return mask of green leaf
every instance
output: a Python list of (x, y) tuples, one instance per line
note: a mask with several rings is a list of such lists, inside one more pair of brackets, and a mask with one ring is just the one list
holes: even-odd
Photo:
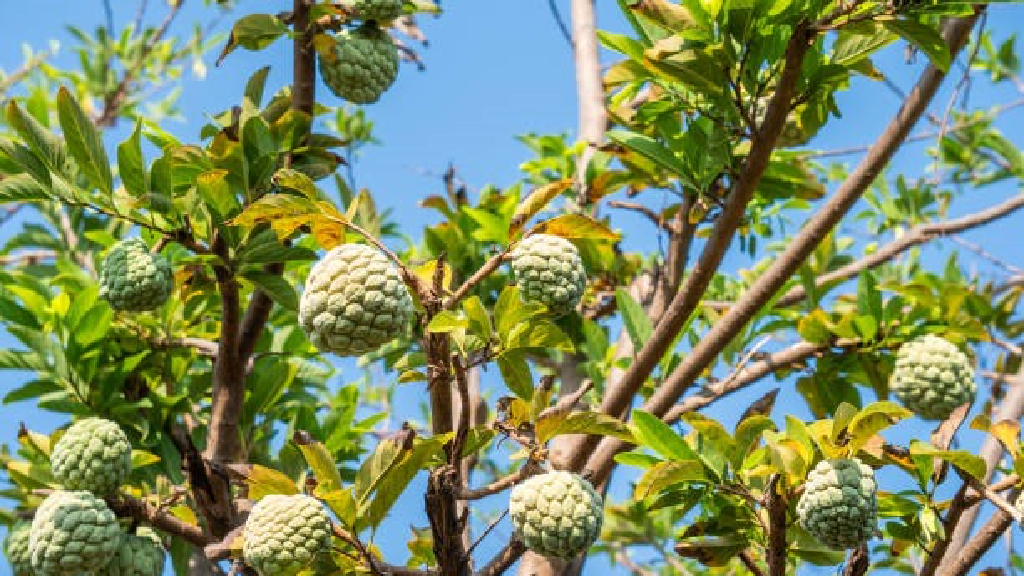
[(881, 293), (878, 288), (874, 275), (870, 271), (865, 271), (860, 274), (857, 291), (857, 295), (858, 313), (862, 315), (868, 315), (877, 320), (883, 319), (883, 303)]
[(985, 460), (979, 456), (965, 450), (941, 450), (919, 441), (911, 441), (909, 453), (913, 456), (929, 456), (941, 459), (955, 466), (967, 474), (980, 481), (984, 481), (987, 468)]
[(469, 319), (454, 311), (448, 310), (442, 310), (435, 315), (428, 324), (426, 330), (431, 333), (446, 333), (467, 328), (470, 323)]
[(234, 24), (227, 43), (216, 61), (218, 66), (230, 52), (239, 47), (255, 51), (265, 48), (271, 44), (279, 37), (289, 32), (288, 26), (275, 16), (267, 14), (253, 14), (241, 18)]
[(626, 329), (635, 350), (640, 350), (649, 339), (653, 331), (653, 324), (647, 314), (636, 300), (624, 289), (618, 288), (616, 292), (617, 309), (621, 312)]
[(342, 479), (332, 456), (325, 446), (320, 442), (314, 439), (306, 432), (299, 430), (293, 436), (293, 440), (298, 447), (317, 481), (317, 490), (325, 492), (341, 489), (342, 485)]
[(639, 445), (649, 448), (664, 457), (671, 460), (699, 460), (698, 456), (682, 437), (678, 434), (667, 424), (657, 417), (643, 411), (637, 410), (632, 413), (631, 427)]
[(65, 87), (61, 87), (57, 97), (58, 115), (64, 138), (70, 153), (93, 186), (108, 194), (113, 191), (113, 179), (108, 160), (101, 137), (94, 124), (86, 115), (77, 102)]
[(617, 419), (601, 413), (593, 412), (555, 412), (538, 419), (535, 429), (537, 440), (541, 445), (557, 435), (566, 434), (590, 434), (615, 437), (630, 443), (637, 443), (628, 425)]
[(297, 311), (298, 307), (298, 296), (294, 288), (289, 282), (279, 275), (261, 272), (251, 271), (246, 271), (241, 275), (250, 281), (266, 293), (270, 298), (283, 307), (291, 311)]
[(677, 484), (687, 482), (706, 482), (710, 481), (700, 460), (694, 459), (692, 460), (672, 461), (662, 462), (654, 465), (643, 474), (638, 482), (634, 491), (634, 498), (643, 499), (655, 494), (668, 487)]
[(739, 470), (747, 456), (756, 445), (765, 430), (775, 430), (775, 425), (770, 417), (758, 414), (746, 418), (737, 425), (734, 435), (735, 441), (731, 461), (734, 469)]
[(531, 400), (534, 392), (533, 378), (525, 358), (525, 352), (518, 350), (510, 350), (502, 353), (496, 359), (500, 371), (506, 385), (513, 393), (527, 401)]
[(649, 159), (663, 169), (677, 176), (688, 186), (695, 188), (699, 188), (694, 181), (683, 161), (673, 154), (673, 152), (650, 137), (632, 132), (613, 130), (607, 133), (608, 139), (629, 149)]
[(542, 348), (559, 350), (567, 352), (573, 352), (575, 348), (570, 338), (552, 321), (531, 319), (516, 326), (507, 337), (506, 347), (510, 350), (518, 348)]
[(475, 295), (468, 298), (462, 303), (462, 307), (468, 319), (470, 331), (479, 335), (486, 341), (490, 340), (493, 334), (493, 329), (489, 315), (481, 300), (478, 296)]
[(310, 200), (317, 200), (321, 198), (322, 194), (308, 175), (293, 169), (284, 168), (279, 170), (274, 174), (273, 179), (275, 184), (284, 189), (298, 191)]
[(947, 45), (939, 32), (933, 27), (913, 19), (896, 19), (883, 21), (885, 27), (895, 33), (926, 54), (937, 68), (944, 72), (948, 72), (951, 61), (951, 55)]
[(52, 198), (50, 194), (34, 177), (26, 173), (18, 173), (20, 174), (4, 175), (0, 180), (0, 203), (29, 201), (34, 200), (44, 200)]
[(252, 466), (246, 471), (245, 480), (248, 490), (248, 497), (257, 501), (268, 495), (292, 495), (300, 493), (294, 481), (282, 473), (270, 468), (258, 464)]
[(119, 145), (117, 149), (118, 170), (122, 183), (127, 191), (134, 196), (141, 196), (149, 192), (146, 167), (141, 147), (141, 120), (136, 126), (130, 137)]

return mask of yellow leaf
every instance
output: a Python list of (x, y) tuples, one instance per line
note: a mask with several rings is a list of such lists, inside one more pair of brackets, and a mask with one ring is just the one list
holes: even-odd
[(582, 214), (566, 214), (541, 223), (534, 227), (532, 232), (536, 234), (542, 233), (555, 235), (568, 239), (589, 239), (618, 241), (621, 235), (611, 230), (603, 223)]
[(573, 182), (572, 178), (566, 178), (546, 184), (537, 188), (531, 192), (517, 209), (510, 223), (509, 232), (510, 237), (521, 231), (525, 223), (544, 208), (548, 203), (560, 194), (572, 187)]

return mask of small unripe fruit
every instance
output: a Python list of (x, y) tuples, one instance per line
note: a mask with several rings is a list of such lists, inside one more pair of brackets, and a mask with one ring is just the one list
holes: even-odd
[(131, 445), (123, 430), (114, 422), (100, 418), (87, 418), (75, 422), (54, 445), (50, 456), (53, 475), (65, 488), (72, 490), (86, 490), (101, 496), (114, 492), (124, 481), (131, 469)]
[(29, 547), (31, 524), (27, 522), (20, 522), (11, 526), (4, 541), (4, 553), (12, 569), (13, 576), (32, 576), (31, 560)]
[(368, 23), (355, 30), (345, 30), (335, 37), (336, 42), (330, 55), (319, 54), (319, 66), (321, 77), (329, 89), (338, 97), (359, 104), (375, 103), (393, 83), (397, 76), (399, 64), (398, 50), (387, 33), (372, 23)]
[(809, 474), (796, 509), (797, 517), (801, 526), (819, 541), (833, 548), (840, 549), (853, 548), (866, 541), (877, 532), (877, 506), (876, 485), (873, 470), (855, 458), (822, 460)]
[(78, 576), (83, 573), (93, 573), (107, 565), (121, 545), (123, 534), (116, 517), (103, 500), (86, 491), (55, 491), (44, 500), (37, 510), (32, 523), (29, 544), (32, 568), (36, 576)]
[(167, 300), (174, 287), (173, 272), (166, 259), (161, 254), (151, 254), (143, 240), (139, 238), (130, 238), (119, 242), (112, 247), (104, 259), (100, 268), (100, 296), (108, 300), (113, 309), (136, 312), (156, 309), (163, 305)]
[(926, 335), (903, 344), (898, 350), (895, 367), (889, 382), (890, 388), (904, 406), (921, 417), (927, 419), (944, 420), (959, 406), (973, 399), (976, 388), (974, 372), (966, 355), (950, 342), (938, 336)]
[(293, 576), (312, 563), (318, 554), (326, 551), (330, 545), (331, 528), (329, 519), (318, 499), (303, 495), (267, 495), (254, 505), (244, 526), (243, 556), (245, 563), (254, 569), (262, 576)]
[(535, 234), (523, 239), (511, 255), (511, 266), (514, 277), (523, 297), (526, 301), (543, 303), (553, 314), (560, 315), (573, 311), (581, 300), (587, 281), (584, 265), (576, 247), (569, 241), (558, 236), (543, 234)]
[(509, 509), (515, 531), (527, 548), (540, 555), (567, 559), (572, 558), (589, 548), (599, 535), (603, 519), (603, 504), (601, 496), (596, 492), (590, 482), (576, 474), (560, 471), (533, 476), (511, 490)]
[(344, 244), (333, 249), (319, 262), (312, 267), (299, 305), (299, 323), (311, 341), (319, 350), (345, 356), (359, 355), (373, 350), (403, 334), (413, 313), (413, 305), (410, 294), (397, 269), (378, 249), (360, 244)]

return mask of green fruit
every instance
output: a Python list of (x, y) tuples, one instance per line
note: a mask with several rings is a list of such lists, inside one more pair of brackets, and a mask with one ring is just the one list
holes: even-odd
[(798, 521), (803, 528), (821, 542), (836, 549), (854, 548), (875, 535), (877, 528), (877, 509), (876, 486), (873, 470), (855, 458), (823, 460), (811, 471), (804, 486), (804, 491), (797, 504), (796, 510)]
[(533, 476), (511, 490), (509, 509), (515, 531), (527, 548), (540, 555), (561, 558), (573, 558), (590, 547), (600, 533), (603, 517), (603, 505), (601, 496), (596, 492), (590, 482), (576, 474), (560, 471)]
[(160, 576), (163, 572), (165, 557), (165, 550), (160, 534), (148, 527), (139, 527), (135, 534), (126, 534), (120, 547), (111, 561), (108, 565), (96, 573), (97, 576)]
[(958, 406), (973, 400), (976, 388), (974, 372), (966, 355), (950, 342), (938, 336), (926, 335), (903, 344), (898, 350), (895, 367), (889, 382), (890, 387), (902, 404), (921, 417), (926, 419), (945, 420)]
[(29, 546), (31, 527), (30, 522), (20, 522), (10, 527), (4, 542), (4, 553), (12, 569), (13, 576), (31, 576), (32, 574), (30, 553)]
[(252, 509), (244, 526), (243, 556), (245, 563), (254, 569), (262, 576), (293, 576), (312, 563), (318, 554), (329, 549), (331, 537), (330, 521), (319, 500), (303, 495), (268, 495), (261, 499)]
[(116, 517), (103, 500), (86, 491), (55, 491), (44, 500), (37, 510), (32, 523), (29, 543), (32, 568), (37, 576), (78, 576), (82, 573), (92, 573), (107, 565), (121, 545), (123, 534)]
[(347, 30), (337, 34), (335, 44), (329, 56), (319, 54), (319, 66), (322, 79), (335, 95), (350, 102), (363, 104), (376, 102), (385, 91), (391, 86), (397, 77), (399, 62), (398, 50), (387, 33), (372, 23), (368, 23), (355, 30)]
[(570, 241), (557, 236), (545, 234), (534, 234), (524, 239), (511, 254), (511, 267), (517, 284), (525, 300), (543, 304), (557, 316), (573, 311), (581, 300), (587, 280), (583, 263), (576, 248)]
[(131, 446), (126, 435), (116, 423), (100, 418), (88, 418), (74, 422), (54, 446), (50, 457), (53, 476), (66, 488), (72, 490), (87, 490), (102, 497), (117, 490), (131, 470)]
[(402, 0), (342, 0), (341, 5), (344, 9), (355, 17), (364, 20), (385, 21), (394, 19), (402, 15), (403, 11)]
[(166, 259), (161, 254), (151, 254), (144, 241), (139, 238), (130, 238), (119, 242), (112, 247), (104, 259), (100, 271), (100, 296), (108, 300), (113, 309), (125, 311), (143, 311), (156, 309), (166, 302), (174, 287), (173, 272)]
[(397, 269), (379, 250), (363, 244), (344, 244), (333, 249), (311, 269), (300, 301), (299, 323), (311, 341), (319, 350), (344, 356), (359, 355), (375, 349), (405, 332), (406, 327), (413, 313), (412, 299)]

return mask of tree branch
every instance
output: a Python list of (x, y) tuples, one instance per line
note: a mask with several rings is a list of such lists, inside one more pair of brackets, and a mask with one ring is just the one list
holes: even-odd
[(769, 523), (767, 556), (768, 576), (786, 576), (786, 557), (787, 553), (786, 530), (786, 502), (778, 491), (778, 484), (781, 476), (777, 474), (772, 476), (766, 487), (767, 508)]
[(137, 498), (124, 494), (117, 494), (106, 499), (107, 504), (116, 515), (123, 517), (130, 517), (150, 525), (163, 531), (179, 537), (200, 548), (212, 543), (212, 539), (199, 527), (188, 523), (157, 507)]
[[(895, 117), (862, 161), (843, 183), (835, 194), (788, 243), (785, 249), (733, 307), (723, 315), (644, 404), (643, 410), (662, 417), (670, 410), (680, 396), (719, 353), (790, 278), (824, 238), (837, 224), (881, 172), (927, 107), (945, 76), (944, 72), (933, 65), (929, 65)], [(647, 377), (696, 303), (685, 307), (686, 314), (671, 331), (663, 330), (671, 315), (677, 311), (676, 301), (698, 301), (707, 285), (691, 286), (693, 278), (705, 271), (699, 262), (673, 302), (672, 310), (659, 323), (651, 340), (630, 367), (629, 394), (628, 398), (616, 398), (625, 409), (632, 397), (636, 387)], [(614, 463), (614, 455), (625, 446), (620, 440), (605, 439), (588, 464), (599, 482), (607, 477)], [(974, 16), (953, 19), (945, 36), (952, 55), (960, 52), (982, 8)], [(781, 94), (777, 93), (769, 109), (767, 125), (784, 121), (778, 100)], [(782, 125), (762, 129), (760, 133), (767, 133), (773, 143)], [(755, 137), (752, 157), (758, 149), (759, 140)], [(805, 45), (804, 40), (791, 40), (790, 44)], [(714, 231), (705, 253), (710, 249), (716, 235)], [(647, 351), (654, 357), (644, 357)], [(740, 184), (749, 179), (741, 177)]]
[(576, 179), (579, 187), (581, 203), (587, 197), (585, 179), (587, 166), (605, 137), (607, 126), (607, 113), (605, 107), (605, 95), (599, 56), (599, 45), (597, 33), (596, 0), (571, 0), (571, 16), (573, 32), (572, 40), (576, 77), (578, 114), (577, 137), (585, 142), (586, 146), (578, 158)]
[(504, 491), (512, 486), (536, 473), (528, 463), (514, 473), (501, 478), (483, 487), (476, 489), (472, 489), (466, 488), (455, 492), (455, 497), (461, 500), (475, 500)]
[[(776, 93), (769, 104), (761, 129), (755, 133), (751, 149), (739, 178), (729, 195), (724, 209), (718, 218), (698, 261), (690, 272), (663, 314), (649, 340), (637, 354), (621, 379), (613, 386), (609, 386), (600, 411), (616, 418), (628, 409), (638, 390), (669, 347), (675, 340), (675, 336), (695, 309), (720, 264), (770, 159), (772, 150), (782, 130), (800, 73), (803, 58), (810, 44), (811, 35), (804, 22), (795, 29), (787, 47), (783, 69)], [(572, 469), (582, 469), (587, 457), (600, 440), (598, 436), (590, 436), (569, 455)]]
[[(938, 574), (942, 576), (962, 576), (968, 573), (974, 565), (991, 547), (995, 542), (1011, 525), (1013, 518), (1003, 510), (998, 510), (973, 538), (954, 555), (950, 555), (950, 560), (943, 563)], [(1011, 497), (1015, 497), (1018, 491), (1014, 490)]]
[(444, 301), (444, 309), (453, 309), (456, 304), (470, 292), (473, 288), (496, 270), (508, 256), (510, 250), (506, 249), (500, 253), (493, 256), (479, 269), (468, 279), (449, 297)]
[(189, 348), (193, 349), (201, 356), (217, 359), (218, 344), (212, 341), (200, 338), (188, 337), (182, 337), (178, 338), (170, 337), (157, 337), (148, 339), (147, 343), (154, 348), (159, 349), (184, 348)]
[(474, 576), (500, 576), (518, 560), (526, 550), (525, 546), (520, 540), (512, 540), (486, 565), (480, 570), (475, 573)]

